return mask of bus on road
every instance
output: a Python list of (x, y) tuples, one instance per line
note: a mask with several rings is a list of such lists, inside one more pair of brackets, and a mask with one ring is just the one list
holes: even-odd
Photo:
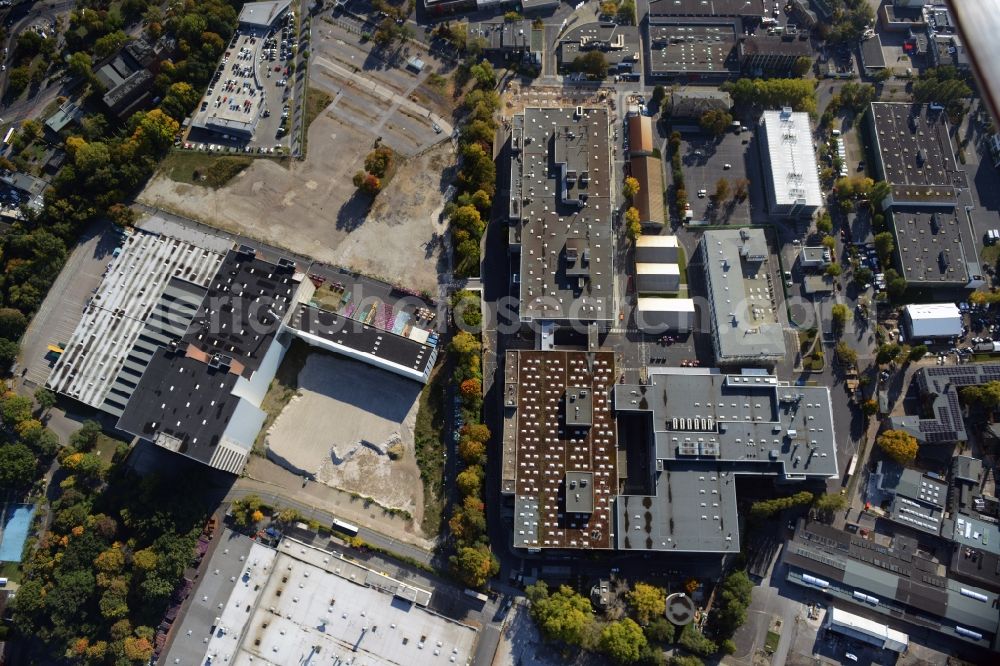
[(337, 518), (334, 518), (332, 522), (332, 529), (350, 536), (357, 536), (359, 529), (357, 526)]

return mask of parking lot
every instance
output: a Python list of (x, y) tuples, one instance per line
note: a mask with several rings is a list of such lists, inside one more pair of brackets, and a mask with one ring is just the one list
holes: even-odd
[(82, 317), (84, 306), (93, 291), (100, 283), (107, 264), (120, 238), (110, 224), (92, 226), (73, 251), (31, 323), (23, 338), (24, 342), (18, 361), (18, 373), (31, 388), (42, 386), (47, 381), (56, 357), (48, 351), (48, 346), (66, 344)]
[[(750, 222), (749, 197), (742, 202), (737, 202), (734, 195), (739, 181), (748, 180), (752, 183), (759, 183), (760, 166), (754, 162), (754, 152), (748, 149), (752, 136), (751, 129), (738, 134), (730, 131), (717, 139), (706, 134), (687, 134), (682, 137), (681, 147), (684, 178), (688, 198), (695, 220), (707, 220), (713, 223), (745, 224)], [(720, 179), (725, 179), (729, 186), (729, 198), (717, 206), (713, 197)]]
[(294, 16), (290, 14), (266, 35), (253, 32), (237, 32), (232, 38), (194, 115), (191, 130), (179, 146), (186, 150), (233, 151), (258, 154), (290, 149), (292, 117), (301, 101), (301, 95), (292, 94), (296, 71), (295, 50), (296, 45)]

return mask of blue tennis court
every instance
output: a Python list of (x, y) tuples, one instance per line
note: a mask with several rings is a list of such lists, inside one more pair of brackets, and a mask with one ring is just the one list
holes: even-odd
[(25, 542), (29, 532), (35, 512), (35, 505), (18, 505), (7, 509), (4, 515), (2, 539), (0, 539), (0, 561), (11, 562), (21, 562)]

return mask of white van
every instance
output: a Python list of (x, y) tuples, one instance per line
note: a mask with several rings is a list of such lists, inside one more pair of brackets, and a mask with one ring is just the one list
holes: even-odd
[(834, 129), (830, 132), (832, 136), (837, 137), (841, 136), (841, 131), (838, 129)]

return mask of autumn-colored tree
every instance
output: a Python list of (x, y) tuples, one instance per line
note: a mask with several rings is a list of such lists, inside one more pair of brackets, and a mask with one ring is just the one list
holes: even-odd
[(626, 198), (631, 199), (640, 191), (640, 183), (635, 177), (627, 176), (624, 181), (622, 193)]
[(471, 378), (462, 382), (460, 386), (460, 392), (463, 397), (468, 398), (478, 397), (482, 395), (482, 388), (481, 381), (475, 378)]
[(120, 572), (124, 568), (125, 562), (125, 556), (119, 544), (115, 544), (110, 548), (102, 552), (95, 558), (94, 563), (95, 568), (102, 572), (111, 574)]
[(487, 426), (483, 424), (468, 424), (462, 427), (461, 432), (462, 436), (470, 438), (479, 442), (485, 443), (489, 441), (491, 434)]
[(870, 399), (862, 403), (862, 410), (864, 414), (870, 416), (876, 414), (878, 411), (878, 402), (874, 399)]
[(694, 594), (700, 587), (700, 583), (694, 578), (689, 578), (684, 585), (685, 591), (689, 596)]
[(359, 189), (365, 193), (374, 196), (381, 190), (381, 182), (379, 178), (372, 174), (366, 174), (363, 178)]
[(486, 449), (484, 443), (468, 437), (464, 437), (459, 440), (458, 453), (462, 460), (467, 464), (479, 464), (484, 460)]
[(484, 472), (480, 465), (471, 465), (456, 476), (456, 485), (463, 497), (468, 496), (478, 496), (481, 490)]
[(482, 587), (490, 578), (499, 572), (499, 562), (486, 546), (480, 545), (473, 547), (463, 547), (459, 549), (456, 555), (451, 558), (450, 562), (453, 572), (467, 585), (474, 588)]
[(466, 355), (476, 353), (480, 350), (481, 346), (479, 341), (476, 337), (465, 331), (459, 331), (452, 339), (450, 345), (450, 350), (454, 353), (461, 355)]
[(258, 509), (251, 514), (251, 518), (253, 523), (258, 523), (263, 520), (264, 516), (263, 512)]
[(153, 652), (153, 646), (149, 640), (145, 638), (128, 637), (124, 641), (124, 651), (126, 658), (132, 661), (145, 663), (151, 659)]
[(644, 583), (636, 583), (632, 590), (628, 594), (629, 601), (634, 609), (639, 623), (646, 626), (653, 618), (664, 614), (666, 607), (666, 591), (662, 588)]
[(158, 561), (158, 557), (155, 551), (149, 548), (147, 548), (133, 552), (133, 565), (138, 569), (144, 571), (151, 571), (155, 569)]
[(919, 447), (916, 438), (904, 431), (894, 430), (887, 430), (878, 437), (877, 443), (879, 447), (891, 458), (902, 465), (907, 465), (915, 460)]
[(629, 207), (624, 214), (624, 219), (626, 228), (626, 232), (630, 240), (634, 241), (641, 235), (642, 229), (639, 211), (633, 207)]

